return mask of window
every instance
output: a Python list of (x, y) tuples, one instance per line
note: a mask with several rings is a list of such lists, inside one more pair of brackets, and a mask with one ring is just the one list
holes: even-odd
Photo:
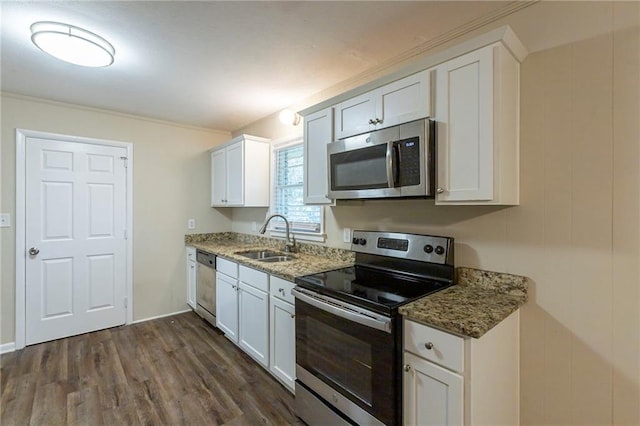
[[(323, 232), (323, 208), (319, 206), (305, 205), (303, 196), (304, 174), (304, 147), (300, 138), (296, 138), (288, 143), (273, 144), (273, 160), (272, 197), (270, 214), (283, 214), (289, 221), (291, 229), (300, 238), (305, 239), (305, 234), (313, 240), (317, 240), (313, 236), (321, 236)], [(285, 222), (277, 217), (271, 221), (270, 230), (276, 234), (285, 230)]]

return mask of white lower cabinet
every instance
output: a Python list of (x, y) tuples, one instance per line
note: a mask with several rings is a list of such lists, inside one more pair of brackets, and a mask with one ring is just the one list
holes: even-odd
[(408, 426), (423, 425), (469, 426), (474, 425), (519, 425), (519, 313), (515, 312), (478, 339), (460, 337), (408, 320), (404, 320), (403, 423)]
[(270, 371), (275, 376), (286, 386), (292, 391), (294, 390), (295, 374), (295, 312), (294, 299), (291, 293), (294, 283), (275, 277), (271, 277), (270, 316)]
[(235, 343), (238, 343), (238, 280), (220, 272), (216, 272), (216, 324), (219, 329), (224, 332), (225, 336)]
[(191, 308), (195, 310), (197, 302), (196, 298), (197, 274), (197, 270), (196, 249), (192, 247), (186, 247), (187, 259), (186, 265), (187, 281), (187, 303)]
[(268, 341), (269, 333), (269, 297), (267, 293), (254, 287), (247, 283), (241, 281), (239, 291), (239, 346), (257, 361), (265, 367), (269, 367), (269, 345)]
[(408, 425), (459, 425), (463, 423), (464, 392), (462, 376), (440, 367), (433, 363), (409, 353), (404, 352), (405, 376), (403, 387), (405, 397), (404, 402), (404, 422)]
[(232, 341), (259, 363), (267, 369), (292, 392), (294, 391), (295, 371), (295, 313), (294, 298), (291, 293), (294, 283), (219, 257), (217, 263), (216, 310), (216, 326)]

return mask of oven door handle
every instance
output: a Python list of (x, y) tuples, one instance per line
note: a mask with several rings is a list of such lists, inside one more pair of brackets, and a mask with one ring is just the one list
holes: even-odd
[(293, 288), (291, 292), (297, 298), (306, 303), (324, 311), (345, 319), (349, 320), (368, 327), (383, 331), (387, 333), (391, 333), (391, 318), (385, 317), (356, 307), (352, 305), (322, 296), (315, 293), (311, 294), (303, 289)]

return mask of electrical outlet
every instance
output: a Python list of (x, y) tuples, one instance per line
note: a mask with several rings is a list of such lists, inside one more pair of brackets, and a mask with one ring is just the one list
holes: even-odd
[(343, 231), (343, 242), (346, 243), (351, 243), (351, 229), (349, 228), (344, 228)]
[(0, 214), (0, 227), (10, 227), (11, 225), (10, 214), (8, 213), (2, 213), (4, 214)]
[(188, 219), (188, 229), (191, 230), (195, 229), (196, 227), (196, 223), (195, 219)]

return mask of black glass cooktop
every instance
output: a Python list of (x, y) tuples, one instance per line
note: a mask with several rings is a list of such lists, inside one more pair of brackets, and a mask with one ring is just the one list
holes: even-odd
[(299, 286), (382, 314), (389, 315), (395, 314), (399, 306), (450, 286), (451, 282), (432, 280), (400, 273), (378, 270), (356, 265), (356, 266), (295, 278), (295, 281)]

